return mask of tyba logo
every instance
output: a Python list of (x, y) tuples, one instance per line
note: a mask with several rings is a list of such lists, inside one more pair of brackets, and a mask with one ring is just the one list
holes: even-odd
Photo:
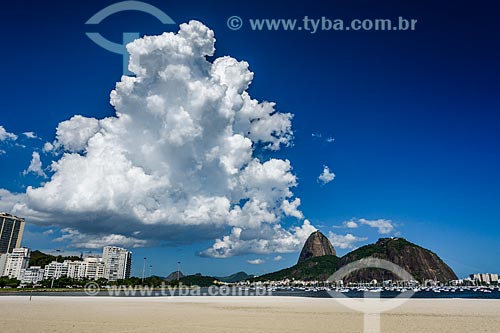
[[(113, 14), (125, 11), (138, 11), (150, 14), (164, 24), (175, 24), (175, 22), (165, 13), (156, 7), (146, 3), (137, 1), (125, 1), (113, 4), (101, 10), (92, 16), (85, 24), (92, 25), (99, 25), (104, 19)], [(140, 37), (139, 32), (124, 32), (121, 44), (113, 42), (103, 37), (100, 33), (94, 32), (87, 32), (86, 35), (94, 42), (101, 47), (111, 52), (122, 55), (123, 61), (123, 74), (128, 75), (132, 74), (128, 69), (128, 53), (126, 49), (127, 44)]]

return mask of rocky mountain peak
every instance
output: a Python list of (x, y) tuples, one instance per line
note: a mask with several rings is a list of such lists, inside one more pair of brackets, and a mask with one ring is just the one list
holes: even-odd
[(300, 254), (299, 258), (298, 263), (300, 263), (314, 257), (329, 255), (336, 255), (336, 252), (334, 248), (331, 243), (326, 236), (319, 231), (315, 231), (309, 236), (304, 245)]

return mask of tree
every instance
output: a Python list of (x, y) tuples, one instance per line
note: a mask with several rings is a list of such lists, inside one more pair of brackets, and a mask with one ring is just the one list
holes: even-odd
[(0, 277), (0, 286), (1, 288), (5, 287), (14, 288), (18, 287), (20, 283), (20, 281), (14, 278), (10, 278), (6, 276), (2, 276), (4, 277)]

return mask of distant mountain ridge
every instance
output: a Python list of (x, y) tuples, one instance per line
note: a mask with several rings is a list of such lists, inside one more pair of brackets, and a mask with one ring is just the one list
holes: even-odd
[[(294, 266), (254, 278), (253, 281), (283, 280), (284, 279), (309, 281), (314, 280), (324, 281), (342, 267), (363, 258), (373, 257), (386, 260), (400, 266), (412, 275), (417, 281), (434, 280), (445, 282), (458, 279), (456, 275), (450, 267), (445, 263), (433, 252), (410, 242), (403, 238), (381, 238), (375, 243), (361, 247), (347, 254), (340, 258), (335, 255), (326, 255), (314, 256), (305, 260), (300, 261)], [(400, 279), (388, 271), (379, 269), (362, 269), (352, 273), (344, 278), (344, 282), (367, 282), (375, 279), (379, 281)], [(307, 240), (304, 247), (309, 246)]]
[(169, 282), (171, 281), (175, 281), (181, 279), (185, 276), (182, 272), (178, 271), (175, 271), (171, 273), (164, 279)]
[(250, 279), (254, 277), (254, 275), (249, 275), (246, 273), (242, 271), (241, 271), (225, 277), (214, 277), (221, 282), (232, 283), (238, 282)]

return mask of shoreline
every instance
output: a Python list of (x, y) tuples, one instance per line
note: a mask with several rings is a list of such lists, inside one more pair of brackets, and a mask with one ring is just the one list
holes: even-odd
[[(109, 332), (155, 332), (159, 331), (180, 332), (192, 331), (219, 332), (359, 332), (363, 330), (364, 314), (341, 305), (336, 299), (281, 296), (252, 297), (244, 296), (228, 296), (206, 297), (202, 296), (148, 297), (64, 296), (34, 296), (30, 302), (29, 296), (0, 296), (0, 309), (3, 319), (3, 330), (10, 332), (38, 332), (42, 331), (61, 332), (73, 331), (78, 332), (104, 331)], [(381, 332), (450, 332), (500, 331), (500, 300), (494, 299), (408, 299), (399, 307), (381, 314)], [(376, 300), (365, 300), (374, 312), (379, 305)], [(347, 302), (359, 302), (358, 298)]]
[(487, 293), (479, 292), (472, 290), (468, 290), (452, 292), (447, 291), (439, 292), (423, 291), (413, 292), (409, 291), (407, 292), (383, 291), (375, 293), (365, 291), (363, 292), (352, 290), (350, 292), (318, 290), (295, 290), (297, 291), (260, 289), (256, 290), (242, 289), (230, 287), (231, 288), (212, 289), (209, 287), (193, 288), (195, 287), (171, 288), (166, 289), (160, 288), (143, 288), (137, 287), (121, 288), (111, 288), (92, 289), (74, 288), (62, 288), (52, 289), (48, 288), (22, 289), (0, 289), (0, 298), (11, 296), (76, 297), (117, 297), (124, 298), (149, 297), (153, 298), (164, 297), (240, 297), (291, 297), (310, 298), (314, 299), (319, 298), (341, 298), (360, 299), (367, 298), (375, 299), (379, 298), (384, 300), (397, 299), (486, 299), (495, 299), (500, 300), (500, 292), (496, 291)]

